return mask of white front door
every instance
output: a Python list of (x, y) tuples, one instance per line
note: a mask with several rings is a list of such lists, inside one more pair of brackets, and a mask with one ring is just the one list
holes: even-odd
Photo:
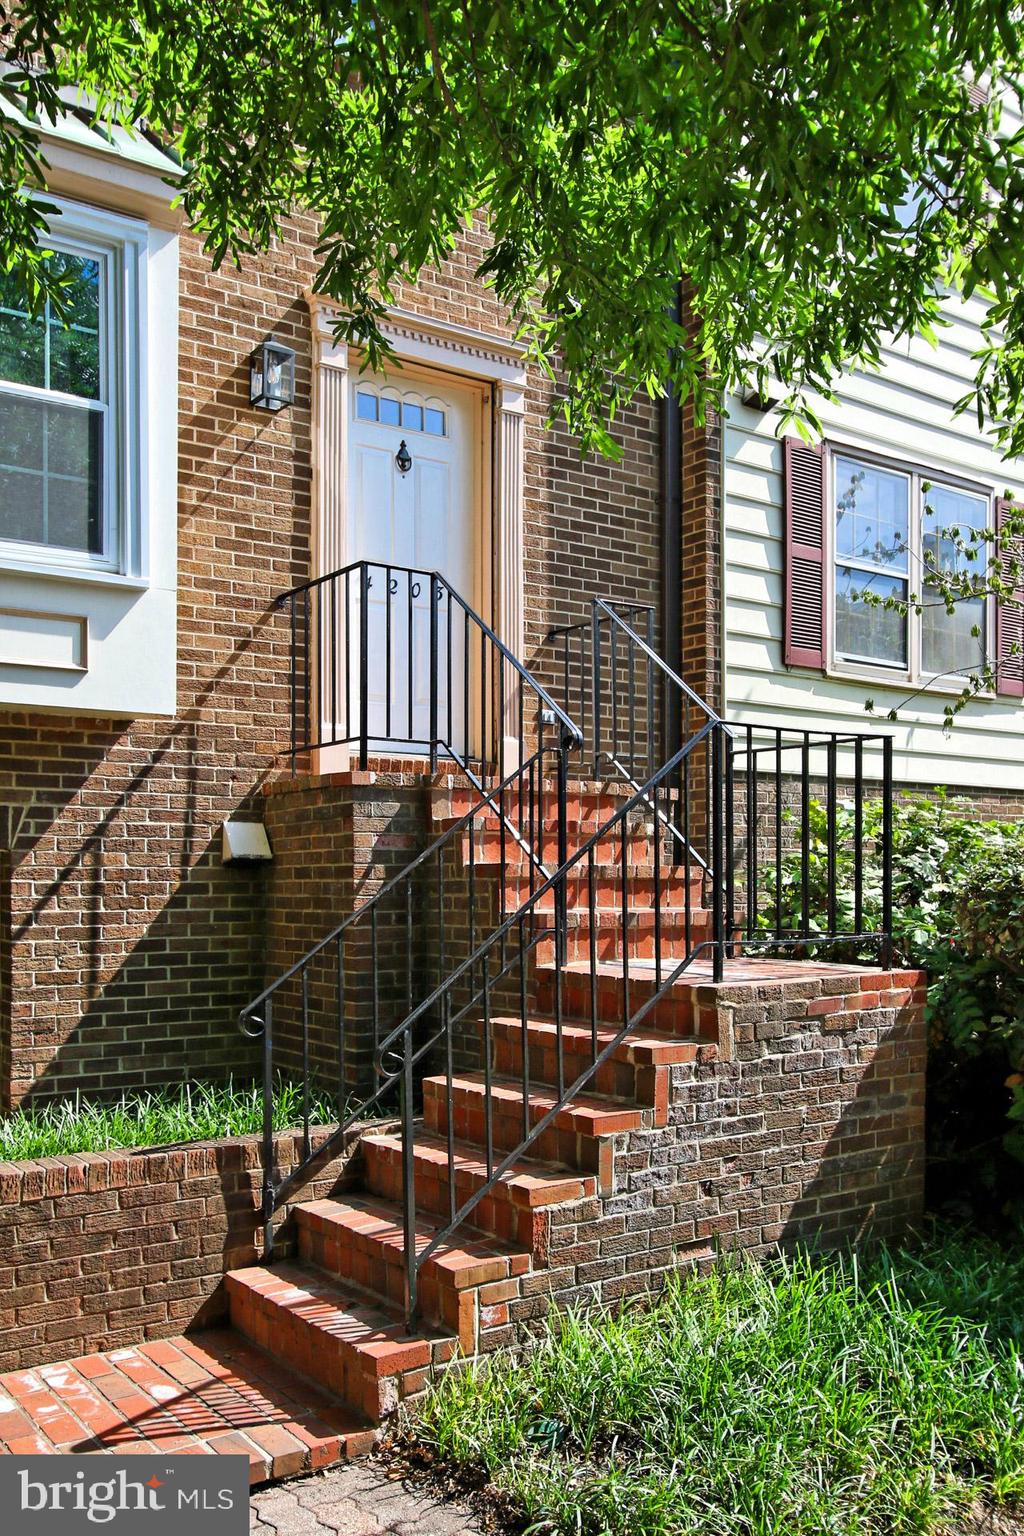
[[(438, 612), (431, 660), (431, 571), (436, 571), (470, 607), (477, 607), (477, 443), (479, 436), (479, 399), (469, 390), (437, 381), (392, 380), (365, 374), (353, 377), (350, 394), (347, 562), (370, 561), (366, 576), (365, 640), (369, 738), (374, 746), (426, 752), (431, 742), (431, 678), (437, 679), (437, 735), (457, 753), (468, 753), (465, 676), (467, 664), (464, 615), (443, 590), (433, 598)], [(349, 645), (353, 650), (350, 689), (351, 718), (357, 721), (363, 641), (362, 582), (354, 588)]]

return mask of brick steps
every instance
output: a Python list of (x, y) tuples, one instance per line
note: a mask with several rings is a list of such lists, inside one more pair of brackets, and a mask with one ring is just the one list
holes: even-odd
[[(558, 841), (554, 828), (545, 831), (542, 843), (534, 833), (529, 853), (510, 833), (505, 834), (505, 869), (528, 870), (530, 856), (537, 857), (553, 872), (558, 864)], [(486, 827), (477, 830), (474, 838), (473, 861), (479, 867), (502, 866), (501, 838), (497, 828)], [(652, 866), (654, 858), (653, 841), (649, 827), (630, 831), (627, 841), (626, 866)], [(595, 862), (607, 866), (622, 864), (621, 835), (613, 831), (594, 844)], [(573, 833), (568, 837), (567, 852), (570, 857), (584, 846), (598, 826)], [(460, 840), (462, 863), (468, 867), (470, 860), (470, 837), (467, 831)], [(664, 859), (666, 875), (670, 870), (669, 861)]]
[[(323, 1200), (298, 1206), (296, 1214), (300, 1260), (374, 1293), (397, 1307), (405, 1305), (404, 1233), (400, 1204), (377, 1200), (370, 1196), (341, 1201)], [(418, 1279), (418, 1298), (422, 1315), (430, 1322), (457, 1333), (462, 1350), (471, 1354), (476, 1349), (481, 1308), (498, 1299), (507, 1300), (504, 1282), (513, 1281), (531, 1269), (531, 1253), (504, 1249), (463, 1229), (457, 1239), (444, 1240), (423, 1263)], [(436, 1238), (440, 1227), (421, 1217), (414, 1228), (418, 1254)]]
[[(638, 1104), (654, 1109), (657, 1126), (666, 1123), (670, 1066), (702, 1060), (712, 1048), (697, 1039), (643, 1032), (623, 1040), (597, 1069), (587, 1090), (625, 1100), (635, 1099)], [(552, 1085), (557, 1082), (557, 1048), (559, 1031), (553, 1019), (537, 1017), (527, 1021), (526, 1040), (530, 1081)], [(524, 1048), (523, 1031), (519, 1017), (499, 1017), (491, 1019), (495, 1069), (499, 1074), (522, 1080)], [(588, 1022), (563, 1020), (561, 1032), (564, 1079), (569, 1084), (590, 1068), (595, 1054), (593, 1033)], [(596, 1048), (598, 1054), (613, 1042), (619, 1029), (599, 1024), (596, 1031)]]
[[(627, 913), (625, 942), (630, 959), (654, 960), (658, 948), (664, 960), (681, 959), (711, 937), (712, 915), (703, 909), (692, 909), (688, 915), (683, 909), (662, 907), (656, 922), (654, 910), (632, 910)], [(592, 913), (586, 910), (567, 912), (566, 934), (567, 954), (569, 961), (589, 961), (592, 933), (594, 953), (598, 963), (620, 960), (623, 952), (623, 927), (621, 911), (597, 909)], [(553, 959), (553, 941), (547, 941), (537, 953), (540, 964)]]
[[(685, 910), (687, 879), (667, 865), (659, 870), (659, 879), (655, 882), (653, 865), (649, 863), (627, 864), (625, 872), (630, 912), (653, 909), (656, 890), (663, 911), (671, 909)], [(594, 904), (597, 909), (614, 910), (621, 905), (622, 869), (618, 862), (602, 862), (594, 865)], [(565, 881), (566, 903), (569, 911), (589, 909), (590, 899), (588, 872), (585, 861), (568, 872)], [(527, 900), (531, 893), (530, 879), (525, 874), (505, 875), (506, 906), (511, 910)], [(691, 913), (698, 913), (702, 908), (703, 881), (699, 875), (689, 878)], [(553, 910), (554, 891), (545, 894), (538, 904), (540, 910)], [(488, 865), (486, 871), (497, 873), (496, 867)]]
[[(712, 1039), (717, 1037), (701, 1033), (699, 1012), (694, 1001), (694, 987), (706, 984), (706, 977), (693, 977), (684, 971), (672, 987), (653, 1005), (643, 1021), (643, 1029), (672, 1035)], [(596, 997), (599, 1021), (620, 1026), (624, 1021), (624, 993), (621, 956), (597, 973)], [(591, 981), (587, 961), (572, 960), (561, 971), (562, 1008), (565, 1016), (586, 1018), (590, 1013)], [(535, 968), (538, 1012), (553, 1015), (558, 974), (549, 952)], [(629, 972), (629, 1006), (631, 1015), (648, 1000), (657, 989), (653, 965), (649, 962)], [(680, 962), (663, 952), (663, 981), (673, 965)]]
[[(546, 1210), (594, 1196), (597, 1187), (593, 1177), (552, 1164), (525, 1158), (511, 1166), (472, 1211), (473, 1226), (535, 1254), (541, 1234)], [(415, 1136), (413, 1162), (418, 1207), (447, 1219), (450, 1209), (449, 1190), (448, 1141), (420, 1128)], [(370, 1190), (388, 1201), (400, 1202), (402, 1194), (402, 1140), (396, 1133), (370, 1133), (361, 1139), (365, 1180)], [(456, 1209), (487, 1183), (487, 1166), (480, 1146), (456, 1139), (453, 1149)]]
[(294, 1264), (282, 1264), (269, 1268), (256, 1266), (229, 1272), (225, 1278), (232, 1327), (292, 1370), (332, 1392), (375, 1425), (402, 1401), (423, 1391), (430, 1367), (447, 1362), (455, 1354), (456, 1339), (423, 1330), (409, 1335), (401, 1322), (375, 1299)]
[[(531, 1145), (531, 1151), (597, 1177), (599, 1188), (606, 1191), (611, 1185), (612, 1153), (611, 1136), (641, 1129), (652, 1120), (651, 1112), (627, 1102), (585, 1093), (561, 1107), (550, 1124)], [(487, 1087), (483, 1071), (456, 1075), (451, 1084), (453, 1130), (456, 1137), (485, 1145)], [(491, 1141), (496, 1152), (513, 1150), (523, 1140), (524, 1098), (520, 1083), (494, 1075), (490, 1084)], [(424, 1123), (434, 1134), (445, 1134), (448, 1122), (446, 1079), (442, 1076), (424, 1079)], [(544, 1118), (557, 1105), (557, 1093), (542, 1087), (531, 1088), (525, 1106), (531, 1127)]]

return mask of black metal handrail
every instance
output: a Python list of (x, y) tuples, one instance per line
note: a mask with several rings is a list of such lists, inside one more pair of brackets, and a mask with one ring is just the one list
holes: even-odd
[[(363, 561), (300, 585), (277, 599), (290, 616), (291, 757), (294, 770), (298, 755), (315, 747), (358, 745), (361, 766), (366, 767), (371, 739), (428, 752), (432, 770), (442, 755), (461, 768), (477, 798), (469, 810), (306, 951), (240, 1012), (242, 1033), (263, 1040), (263, 1216), (265, 1257), (274, 1255), (274, 1214), (314, 1161), (331, 1154), (354, 1124), (379, 1106), (395, 1083), (383, 1079), (359, 1093), (359, 1067), (348, 1060), (353, 1040), (370, 1068), (373, 1051), (386, 1029), (415, 1008), (414, 973), (429, 988), (450, 970), (454, 943), (476, 945), (484, 915), (475, 851), (483, 834), (495, 833), (502, 867), (513, 847), (523, 856), (530, 891), (565, 859), (567, 758), (582, 740), (579, 728), (489, 627), (438, 573)], [(274, 1163), (274, 1097), (279, 1067), (299, 1078), (302, 1100), (303, 1155), (286, 1181), (278, 1179)], [(326, 1070), (336, 1085), (338, 1126), (313, 1155), (309, 1125), (314, 1088)], [(449, 924), (445, 888), (460, 840), (468, 846), (468, 891), (464, 933)], [(415, 603), (426, 592), (431, 683), (417, 701)], [(376, 636), (371, 631), (367, 604), (375, 576), (384, 578), (383, 606)], [(405, 657), (404, 721), (399, 720), (393, 661)], [(436, 899), (433, 953), (420, 908)], [(561, 944), (565, 901), (557, 900), (550, 929)], [(377, 683), (383, 718), (376, 720), (370, 707), (371, 669)], [(516, 734), (516, 763), (505, 768), (507, 726)], [(506, 884), (497, 883), (498, 920), (506, 917)], [(489, 784), (487, 760), (492, 750), (498, 766), (496, 783)], [(427, 734), (419, 738), (413, 725), (426, 709)], [(554, 818), (555, 857), (547, 853), (546, 838)], [(330, 730), (323, 730), (325, 698), (330, 704)], [(531, 695), (537, 716), (527, 719), (526, 695)], [(470, 684), (480, 717), (472, 718)], [(493, 710), (495, 736), (487, 734)]]
[[(352, 1126), (370, 1115), (396, 1084), (398, 1075), (382, 1075), (371, 1092), (357, 1095), (354, 1107), (344, 1077), (347, 1042), (352, 1030), (345, 946), (357, 931), (364, 940), (371, 979), (369, 1031), (375, 1049), (385, 1037), (383, 1019), (387, 1003), (381, 994), (378, 974), (384, 960), (404, 961), (404, 986), (392, 1003), (402, 1019), (421, 1016), (412, 992), (418, 918), (418, 884), (437, 893), (437, 915), (441, 937), (437, 958), (439, 976), (447, 976), (445, 882), (447, 857), (462, 840), (469, 847), (468, 943), (476, 945), (474, 898), (476, 847), (481, 832), (491, 820), (499, 838), (499, 858), (503, 865), (511, 838), (510, 823), (519, 825), (518, 846), (529, 851), (526, 862), (530, 893), (541, 878), (546, 804), (544, 762), (552, 756), (556, 786), (565, 785), (559, 766), (565, 755), (565, 747), (541, 744), (537, 750), (428, 845), (420, 854), (324, 935), (241, 1011), (239, 1021), (243, 1034), (263, 1041), (263, 1250), (268, 1262), (274, 1255), (274, 1215), (291, 1191), (303, 1183), (311, 1163), (329, 1157), (343, 1142)], [(287, 1057), (302, 1091), (302, 1157), (286, 1179), (277, 1181), (274, 1161), (274, 1107), (279, 1058), (275, 1053), (275, 1006), (294, 982), (299, 996), (291, 998), (290, 1030), (293, 1037)], [(315, 1014), (333, 1014), (335, 1064), (339, 1072), (337, 1095), (338, 1121), (329, 1138), (312, 1151), (310, 1114), (318, 1079), (312, 1051), (312, 1022)], [(314, 998), (314, 968), (322, 960), (331, 974), (330, 998)], [(504, 881), (498, 889), (499, 919), (506, 918)], [(384, 938), (389, 922), (392, 928), (386, 956)], [(545, 877), (545, 889), (557, 882)]]
[[(597, 966), (594, 923), (597, 849), (617, 835), (620, 851), (620, 897), (624, 921), (629, 911), (629, 833), (631, 820), (653, 799), (655, 809), (670, 780), (704, 747), (710, 774), (719, 755), (720, 721), (709, 721), (644, 786), (588, 837), (532, 895), (492, 933), (380, 1043), (375, 1060), (382, 1080), (401, 1079), (400, 1109), (403, 1170), (403, 1218), (407, 1322), (411, 1322), (417, 1307), (417, 1276), (424, 1263), (469, 1215), (508, 1169), (528, 1151), (573, 1096), (584, 1089), (611, 1054), (646, 1017), (690, 965), (719, 941), (698, 937), (687, 907), (684, 952), (667, 968), (659, 936), (655, 938), (652, 991), (641, 1005), (631, 1010), (629, 949), (623, 951), (622, 1021), (612, 1040), (601, 1047), (596, 988)], [(585, 868), (589, 899), (589, 1017), (592, 1060), (568, 1086), (565, 1081), (563, 1032), (565, 1023), (563, 993), (566, 964), (555, 947), (553, 958), (557, 1072), (556, 1103), (533, 1125), (529, 1124), (531, 1083), (527, 1034), (529, 1020), (527, 970), (547, 932), (533, 922), (546, 895), (554, 893), (581, 863)], [(425, 1053), (414, 1045), (416, 1025), (424, 1016), (439, 1014), (445, 1022), (440, 1033), (445, 1041), (443, 1068), (446, 1080), (449, 1217), (423, 1245), (418, 1243), (414, 1168), (415, 1066)], [(485, 1179), (461, 1205), (456, 1206), (453, 1098), (452, 1029), (477, 1007), (483, 1011), (484, 1135)], [(493, 1068), (490, 1034), (495, 995), (517, 971), (515, 994), (522, 1033), (522, 1077), (523, 1133), (515, 1148), (496, 1159), (491, 1108)], [(469, 978), (469, 993), (458, 1011), (448, 1006), (453, 990)], [(653, 854), (656, 890), (661, 864), (656, 837)], [(509, 939), (518, 938), (508, 960)], [(400, 1060), (390, 1060), (400, 1044)]]
[[(464, 769), (480, 800), (415, 859), (309, 951), (243, 1011), (243, 1025), (264, 1039), (264, 1215), (266, 1255), (273, 1253), (273, 1212), (306, 1175), (311, 1160), (309, 1114), (316, 965), (331, 962), (336, 973), (337, 1061), (346, 1060), (345, 944), (357, 946), (363, 985), (369, 987), (374, 1089), (338, 1115), (340, 1124), (316, 1157), (328, 1157), (355, 1123), (397, 1090), (401, 1123), (406, 1316), (414, 1317), (421, 1266), (539, 1137), (690, 967), (706, 958), (714, 981), (722, 981), (728, 960), (751, 950), (876, 943), (883, 962), (891, 961), (892, 742), (889, 736), (727, 724), (665, 663), (654, 648), (652, 612), (593, 599), (590, 622), (551, 632), (564, 646), (565, 708), (558, 705), (518, 662), (514, 721), (525, 740), (521, 685), (528, 683), (539, 703), (535, 748), (489, 789), (472, 762), (467, 681), (487, 672), (483, 649), (475, 674), (467, 646), (452, 662), (452, 617), (464, 604), (445, 586), (446, 630), (436, 619), (438, 589), (430, 582), (431, 665), (445, 664), (445, 686), (428, 689), (431, 759), (444, 752)], [(445, 1092), (449, 1211), (422, 1247), (416, 1230), (415, 1125), (419, 1067), (438, 1069)], [(293, 988), (292, 1049), (298, 1041), (303, 1091), (304, 1161), (286, 1181), (275, 1181), (272, 1130), (275, 1016), (289, 987)], [(457, 1202), (454, 1082), (467, 1063), (482, 1075), (484, 1180), (467, 1200)], [(567, 800), (568, 756), (586, 749), (597, 779), (606, 771), (626, 784), (626, 797), (570, 851)], [(493, 1021), (498, 1007), (508, 1009), (519, 1052), (522, 1124), (514, 1149), (495, 1140)], [(544, 988), (557, 1042), (552, 1104), (532, 1120), (529, 1026)], [(497, 907), (479, 916), (478, 842), (497, 836)], [(873, 842), (864, 837), (867, 755), (881, 751), (882, 817)], [(811, 889), (811, 807), (818, 792), (824, 804), (826, 890)], [(678, 703), (685, 740), (659, 754), (659, 697), (670, 689)], [(598, 1015), (598, 979), (609, 965), (621, 979), (620, 1018)], [(507, 695), (493, 673), (482, 689), (480, 722), (495, 710), (500, 735)], [(523, 857), (529, 888), (508, 900), (508, 864), (513, 845)], [(852, 915), (845, 927), (834, 887), (852, 859)], [(851, 760), (852, 817), (839, 816), (840, 767)], [(867, 922), (865, 863), (873, 859), (871, 889), (882, 893), (878, 924)], [(795, 913), (784, 905), (784, 875), (798, 869), (802, 899)], [(461, 881), (466, 902), (454, 927), (447, 920), (452, 881)], [(376, 735), (363, 704), (358, 739), (362, 755)], [(574, 1069), (566, 1082), (566, 1019), (574, 1019)], [(463, 676), (463, 713), (452, 712), (451, 676)], [(569, 717), (575, 698), (590, 727), (589, 744)], [(616, 937), (599, 951), (597, 931), (610, 916)], [(355, 569), (365, 613), (367, 563)], [(496, 640), (500, 671), (508, 654), (484, 624), (479, 634)], [(555, 858), (545, 863), (551, 831), (557, 839)], [(544, 729), (553, 720), (558, 736), (549, 746)], [(363, 664), (359, 684), (365, 694), (369, 670)], [(359, 657), (370, 654), (365, 632)]]
[(437, 571), (364, 560), (303, 583), (278, 597), (275, 604), (288, 613), (290, 644), (290, 759), (320, 748), (356, 747), (360, 766), (365, 769), (373, 741), (425, 752), (434, 770), (441, 754), (466, 765), (472, 761), (495, 763), (500, 779), (514, 766), (506, 761), (508, 742), (516, 741), (518, 755), (535, 724), (527, 715), (527, 697), (570, 746), (577, 747), (583, 736), (577, 725), (467, 601)]
[[(588, 1086), (602, 1066), (698, 959), (710, 959), (713, 980), (723, 980), (725, 961), (751, 945), (877, 943), (882, 964), (891, 965), (891, 737), (799, 732), (797, 743), (772, 726), (772, 741), (761, 741), (756, 726), (734, 727), (717, 718), (710, 719), (548, 877), (379, 1043), (375, 1062), (382, 1081), (400, 1084), (404, 1250), (407, 1320), (416, 1314), (418, 1273), (441, 1244), (468, 1218), (505, 1172), (529, 1151), (569, 1101)], [(856, 791), (862, 796), (864, 743), (878, 742), (883, 753), (883, 815), (878, 850), (883, 898), (881, 927), (865, 930), (860, 896), (853, 930), (839, 928), (834, 900), (828, 897), (826, 922), (806, 908), (802, 928), (760, 933), (755, 865), (748, 862), (759, 835), (757, 757), (772, 750), (798, 749), (808, 770), (816, 752), (827, 756), (829, 805), (835, 805), (835, 774), (840, 746), (851, 746), (856, 756)], [(529, 1050), (531, 977), (548, 930), (535, 922), (545, 900), (578, 873), (588, 922), (587, 952), (575, 968), (554, 945), (550, 960), (556, 1070), (552, 1105), (532, 1122)], [(695, 778), (702, 782), (706, 801), (713, 903), (710, 924), (699, 924), (690, 904), (688, 872), (684, 876), (683, 924), (670, 948), (662, 930), (670, 915), (662, 905), (662, 883), (673, 869), (660, 853), (664, 803)], [(427, 1056), (437, 1058), (439, 1044), (446, 1103), (449, 1215), (423, 1243), (418, 1235), (414, 1163), (416, 1068)], [(453, 1040), (461, 1022), (476, 1018), (483, 1078), (483, 1180), (460, 1204), (456, 1203)], [(618, 849), (615, 901), (622, 921), (620, 1020), (608, 1039), (608, 1016), (598, 1014), (596, 930), (598, 854), (612, 842)], [(519, 1028), (522, 1131), (513, 1148), (496, 1146), (494, 1135), (492, 1021), (511, 998), (511, 1025)], [(632, 960), (628, 940), (634, 880), (629, 858), (631, 822), (652, 812), (653, 952), (647, 961)], [(565, 1070), (566, 984), (576, 978), (575, 1024), (588, 1026), (589, 1058), (567, 1083)], [(751, 813), (737, 855), (735, 807), (737, 763), (746, 756), (753, 791), (743, 787)], [(746, 891), (747, 927), (737, 917), (736, 858), (755, 878)], [(425, 1018), (440, 1019), (427, 1041), (417, 1044), (417, 1027)], [(768, 794), (781, 792), (781, 768), (767, 775)], [(829, 812), (830, 848), (836, 840), (834, 813)], [(854, 883), (862, 891), (863, 873), (859, 862)], [(831, 853), (828, 874), (835, 874), (837, 853)], [(865, 850), (858, 844), (853, 857), (861, 861)]]
[[(674, 671), (654, 647), (654, 605), (613, 603), (603, 598), (593, 598), (590, 619), (549, 630), (548, 642), (561, 642), (561, 677), (567, 706), (578, 700), (580, 720), (589, 721), (589, 736), (585, 734), (581, 752), (590, 758), (595, 779), (610, 774), (636, 792), (672, 750), (668, 742), (658, 751), (660, 718), (668, 714), (667, 695), (675, 695), (674, 717), (680, 722), (683, 743), (690, 739), (699, 721), (719, 722), (721, 717)], [(710, 875), (707, 853), (699, 846), (700, 836), (690, 837), (690, 817), (682, 780), (676, 797), (668, 800), (660, 818), (679, 861), (692, 863)], [(633, 621), (642, 619), (644, 635)], [(679, 822), (687, 821), (685, 833)]]

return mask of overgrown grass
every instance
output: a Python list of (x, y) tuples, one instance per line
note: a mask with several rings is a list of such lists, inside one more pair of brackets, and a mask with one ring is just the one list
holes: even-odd
[[(0, 1159), (13, 1160), (122, 1148), (154, 1146), (257, 1133), (262, 1129), (262, 1091), (259, 1085), (227, 1083), (187, 1082), (176, 1087), (128, 1094), (113, 1102), (90, 1101), (80, 1096), (17, 1112), (0, 1119)], [(299, 1086), (283, 1079), (276, 1087), (274, 1125), (281, 1130), (301, 1124), (301, 1096)], [(337, 1118), (337, 1103), (326, 1095), (316, 1094), (310, 1116), (313, 1124), (333, 1123)]]
[(415, 1433), (443, 1459), (467, 1471), (486, 1472), (497, 1489), (520, 1505), (529, 1531), (583, 1536), (899, 1536), (936, 1530), (952, 1511), (978, 1497), (1011, 1502), (1024, 1497), (1024, 1258), (975, 1238), (948, 1236), (924, 1249), (884, 1253), (869, 1263), (798, 1255), (763, 1266), (736, 1261), (687, 1284), (676, 1284), (649, 1310), (633, 1305), (614, 1315), (565, 1314), (527, 1357), (499, 1356), (460, 1375), (448, 1374), (429, 1399)]

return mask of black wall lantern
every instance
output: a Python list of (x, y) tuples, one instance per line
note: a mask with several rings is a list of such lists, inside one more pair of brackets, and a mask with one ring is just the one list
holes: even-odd
[(250, 361), (250, 398), (252, 406), (276, 412), (295, 402), (295, 350), (271, 338), (267, 338), (253, 350)]
[(407, 474), (411, 468), (413, 462), (411, 454), (408, 449), (406, 441), (403, 439), (395, 456), (395, 462), (399, 471), (403, 476)]

